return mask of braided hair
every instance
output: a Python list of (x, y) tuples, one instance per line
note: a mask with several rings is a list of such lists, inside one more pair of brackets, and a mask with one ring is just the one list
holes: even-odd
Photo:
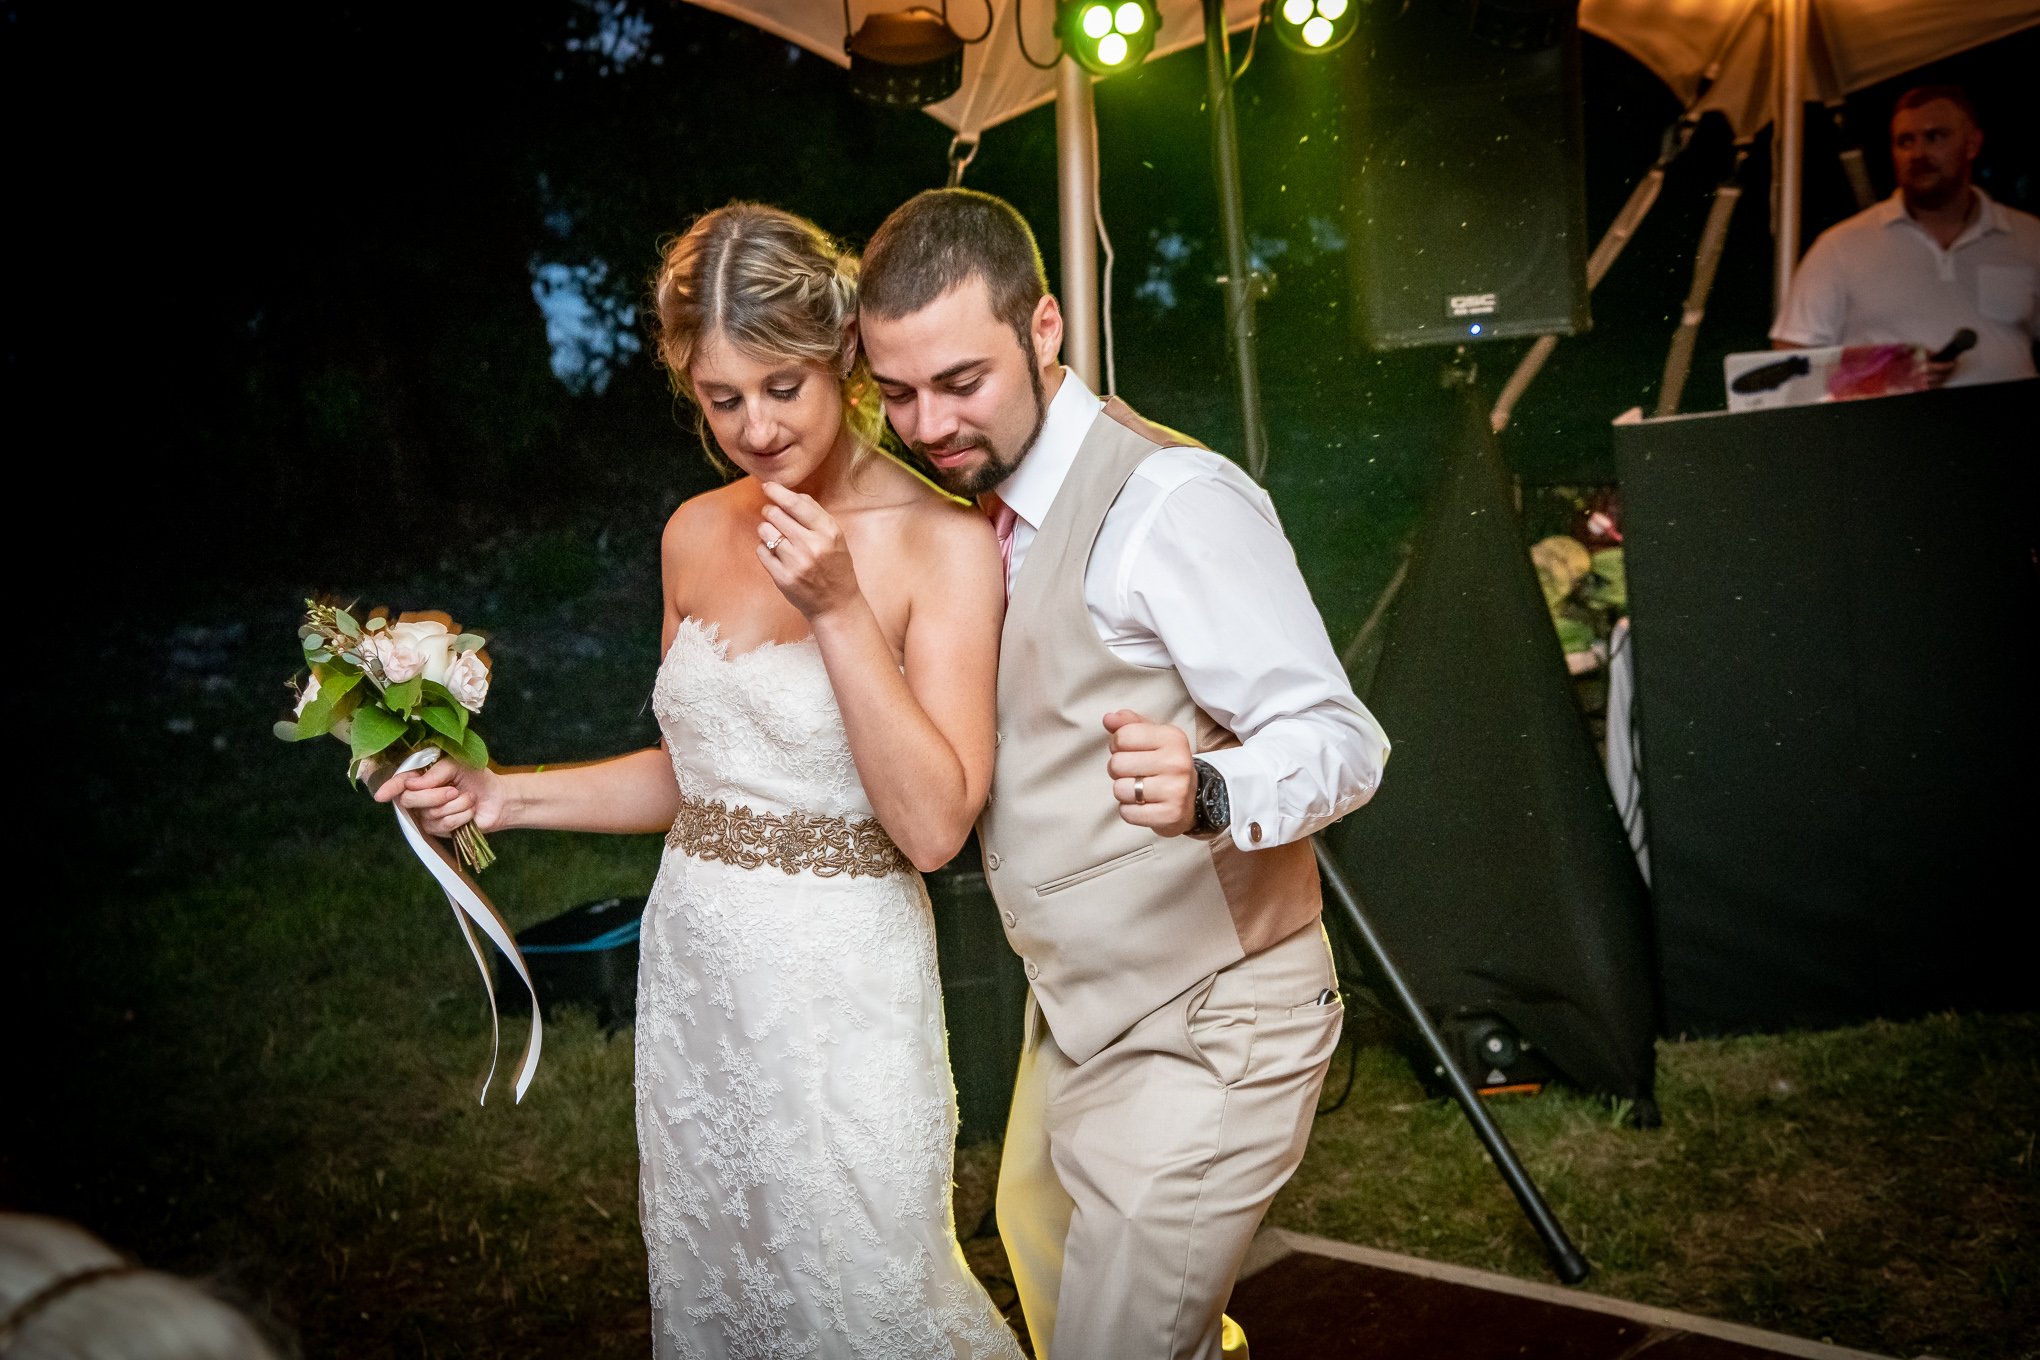
[(689, 377), (689, 366), (705, 336), (719, 332), (732, 346), (755, 357), (817, 363), (838, 375), (846, 422), (856, 440), (860, 457), (878, 444), (884, 411), (852, 327), (857, 314), (858, 259), (816, 225), (796, 215), (766, 205), (738, 202), (703, 215), (667, 247), (654, 284), (656, 350), (676, 390), (697, 406), (697, 428), (710, 461), (728, 476), (733, 472), (710, 437)]

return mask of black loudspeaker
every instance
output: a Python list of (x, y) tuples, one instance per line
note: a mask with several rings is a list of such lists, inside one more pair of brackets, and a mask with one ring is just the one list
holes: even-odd
[(1356, 324), (1366, 344), (1382, 349), (1544, 334), (1572, 335), (1589, 330), (1578, 35), (1575, 4), (1565, 0), (1372, 0), (1347, 65), (1359, 123), (1347, 210), (1352, 222)]

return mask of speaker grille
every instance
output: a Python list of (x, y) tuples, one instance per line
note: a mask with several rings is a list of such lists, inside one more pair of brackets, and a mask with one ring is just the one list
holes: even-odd
[(1464, 26), (1435, 20), (1417, 12), (1384, 30), (1363, 76), (1368, 90), (1354, 204), (1356, 315), (1365, 343), (1380, 349), (1587, 330), (1591, 323), (1586, 301), (1583, 189), (1578, 141), (1576, 36), (1570, 26), (1559, 48), (1511, 57), (1477, 41)]

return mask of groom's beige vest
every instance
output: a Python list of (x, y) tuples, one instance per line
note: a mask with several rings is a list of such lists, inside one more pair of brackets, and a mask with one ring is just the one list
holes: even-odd
[(1165, 838), (1121, 820), (1107, 769), (1106, 713), (1125, 708), (1183, 729), (1197, 752), (1239, 744), (1194, 703), (1176, 669), (1140, 667), (1121, 660), (1099, 639), (1083, 598), (1086, 565), (1107, 511), (1139, 464), (1162, 447), (1197, 442), (1147, 423), (1115, 398), (1095, 420), (1014, 581), (1003, 633), (998, 686), (999, 744), (990, 800), (979, 823), (985, 864), (1004, 927), (1061, 1051), (1081, 1065), (1146, 1015), (1214, 973), (1313, 924), (1322, 910), (1317, 869), (1307, 841), (1242, 852), (1230, 836)]

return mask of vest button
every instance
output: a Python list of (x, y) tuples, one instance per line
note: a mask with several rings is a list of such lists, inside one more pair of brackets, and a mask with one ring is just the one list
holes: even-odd
[(1037, 979), (1039, 975), (1039, 970), (1037, 965), (1030, 959), (1025, 961), (1025, 966), (1024, 970), (1027, 976), (1031, 979)]
[(1249, 830), (1250, 839), (1252, 843), (1259, 844), (1263, 838), (1263, 834), (1262, 829), (1257, 821), (1250, 823)]
[(1010, 928), (1017, 928), (1017, 919), (1015, 915), (1009, 911), (1003, 913), (1003, 918), (1006, 924)]
[(986, 863), (988, 868), (993, 871), (997, 871), (1001, 865), (1001, 857), (995, 852), (987, 852), (986, 857)]

